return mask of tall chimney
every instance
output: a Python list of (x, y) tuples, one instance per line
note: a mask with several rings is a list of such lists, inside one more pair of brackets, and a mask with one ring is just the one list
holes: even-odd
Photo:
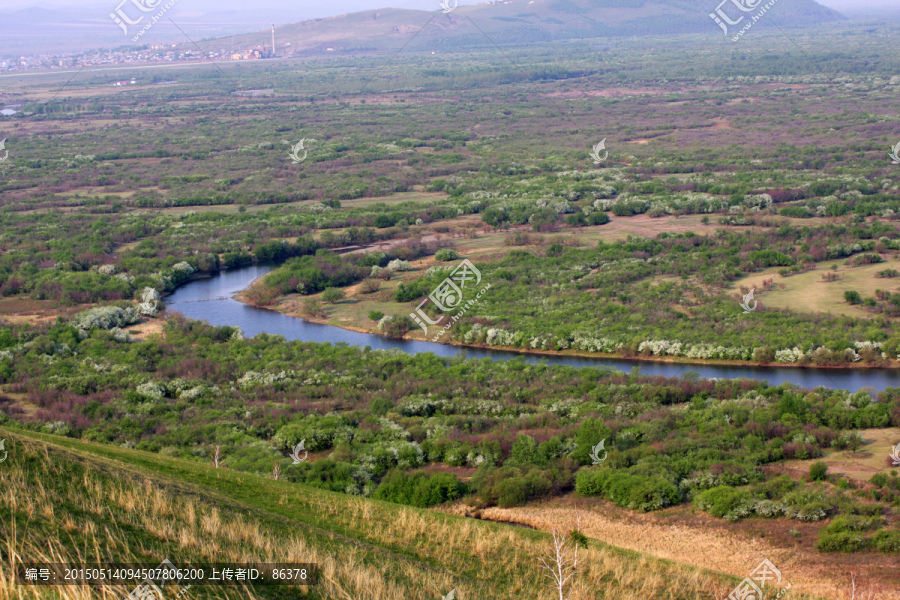
[(275, 43), (275, 27), (273, 23), (272, 28), (272, 57), (274, 58), (276, 54)]

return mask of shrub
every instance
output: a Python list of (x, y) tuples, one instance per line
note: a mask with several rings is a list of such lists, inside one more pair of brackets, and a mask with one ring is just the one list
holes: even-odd
[(313, 318), (325, 315), (321, 302), (314, 298), (306, 298), (302, 304), (302, 311), (305, 316)]
[(393, 316), (389, 320), (383, 321), (382, 320), (384, 333), (389, 337), (394, 338), (400, 338), (413, 328), (414, 324), (412, 320), (407, 315)]
[(580, 469), (576, 477), (576, 490), (579, 494), (592, 496), (605, 495), (616, 504), (623, 507), (646, 512), (660, 509), (679, 503), (682, 496), (675, 486), (661, 478), (631, 474), (606, 468), (589, 469)]
[(345, 297), (345, 292), (339, 288), (335, 288), (331, 287), (324, 290), (322, 294), (322, 299), (326, 302), (333, 304), (341, 300)]
[(386, 414), (394, 407), (394, 403), (388, 398), (381, 397), (373, 400), (370, 406), (370, 411), (377, 416), (382, 416)]
[(695, 501), (697, 507), (713, 516), (721, 518), (730, 513), (741, 504), (744, 499), (745, 494), (730, 486), (718, 486), (700, 493), (696, 496)]
[(449, 248), (445, 248), (437, 251), (434, 256), (436, 261), (449, 261), (458, 259), (460, 255), (457, 251)]
[(853, 552), (861, 550), (867, 547), (870, 542), (859, 533), (843, 531), (837, 532), (829, 532), (824, 529), (820, 531), (819, 538), (816, 544), (817, 549), (823, 552)]
[(524, 478), (518, 477), (503, 480), (498, 483), (495, 489), (497, 496), (497, 505), (504, 508), (515, 506), (526, 503), (528, 499), (528, 483)]
[(454, 474), (446, 473), (440, 473), (429, 476), (423, 473), (408, 474), (399, 470), (391, 470), (384, 476), (373, 497), (383, 500), (420, 507), (429, 507), (459, 498), (465, 491), (465, 487)]
[(879, 517), (865, 517), (854, 515), (842, 515), (837, 517), (822, 530), (829, 533), (852, 532), (862, 532), (877, 529), (883, 525), (883, 520)]
[(883, 552), (900, 552), (900, 531), (883, 529), (875, 533), (875, 535), (871, 538), (871, 542), (874, 547)]
[(407, 271), (412, 269), (411, 263), (406, 260), (402, 260), (398, 258), (393, 260), (389, 262), (386, 268), (387, 269), (393, 272), (398, 271)]
[(72, 320), (71, 324), (77, 328), (87, 331), (95, 327), (108, 330), (113, 328), (126, 326), (137, 322), (141, 319), (137, 308), (133, 307), (122, 308), (113, 306), (103, 306), (94, 308), (77, 314)]
[(605, 212), (594, 212), (587, 216), (587, 223), (590, 225), (601, 225), (609, 223), (610, 219), (609, 215)]
[(813, 463), (810, 467), (809, 472), (809, 481), (823, 481), (827, 478), (828, 466), (824, 462), (818, 461)]
[(612, 470), (606, 469), (595, 469), (589, 468), (579, 470), (576, 477), (576, 482), (575, 489), (579, 494), (587, 496), (599, 496), (605, 494), (604, 484)]
[(849, 290), (844, 292), (845, 301), (852, 305), (861, 304), (862, 300), (860, 295), (857, 291)]
[(360, 291), (365, 294), (369, 294), (374, 293), (380, 290), (380, 284), (377, 280), (373, 279), (366, 279), (361, 283), (360, 287)]
[(373, 321), (378, 321), (384, 317), (384, 313), (380, 311), (376, 310), (375, 310), (368, 312), (368, 318)]

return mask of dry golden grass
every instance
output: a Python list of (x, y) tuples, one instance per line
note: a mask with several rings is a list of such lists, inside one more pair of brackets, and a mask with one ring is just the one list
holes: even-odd
[[(805, 562), (804, 557), (792, 549), (779, 548), (757, 537), (682, 525), (661, 523), (649, 515), (631, 514), (629, 518), (610, 516), (599, 511), (601, 507), (581, 509), (533, 506), (505, 509), (494, 507), (480, 510), (480, 518), (493, 521), (519, 524), (545, 531), (568, 527), (579, 517), (582, 532), (590, 538), (652, 556), (713, 571), (723, 572), (742, 578), (748, 576), (763, 559), (767, 558), (779, 568), (792, 587), (790, 592), (792, 597), (799, 593), (830, 597), (845, 585), (845, 574), (838, 568), (830, 576), (823, 576), (820, 569)], [(883, 590), (878, 600), (900, 600), (900, 591)], [(447, 511), (456, 514), (465, 514), (472, 510), (458, 503)], [(724, 597), (733, 586), (715, 597)]]
[(162, 318), (155, 319), (144, 319), (142, 322), (123, 328), (127, 331), (136, 339), (140, 341), (145, 341), (153, 335), (162, 336), (165, 322)]

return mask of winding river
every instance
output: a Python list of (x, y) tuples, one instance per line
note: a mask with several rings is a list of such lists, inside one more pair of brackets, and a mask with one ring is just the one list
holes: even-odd
[(235, 300), (231, 297), (272, 268), (266, 265), (257, 265), (224, 272), (211, 278), (192, 281), (175, 291), (165, 302), (169, 308), (191, 318), (205, 320), (214, 325), (237, 325), (248, 338), (263, 332), (280, 335), (290, 340), (342, 343), (375, 349), (398, 349), (411, 354), (430, 352), (443, 357), (458, 356), (504, 360), (519, 356), (530, 362), (543, 362), (588, 368), (604, 367), (628, 372), (637, 366), (643, 375), (676, 377), (690, 372), (697, 373), (702, 377), (723, 379), (749, 378), (767, 381), (774, 386), (786, 382), (809, 388), (818, 386), (856, 391), (865, 386), (879, 390), (900, 385), (900, 371), (893, 369), (827, 369), (730, 366), (659, 362), (567, 356), (540, 355), (455, 346), (433, 342), (391, 339), (378, 335), (347, 330), (334, 326), (317, 324), (269, 310), (258, 309)]

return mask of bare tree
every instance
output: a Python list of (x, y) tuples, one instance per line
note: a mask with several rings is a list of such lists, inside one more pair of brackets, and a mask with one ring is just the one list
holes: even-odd
[(219, 445), (214, 446), (214, 452), (212, 456), (212, 463), (215, 468), (219, 468), (219, 463), (222, 456), (221, 449)]
[(274, 464), (273, 471), (273, 476), (274, 480), (278, 481), (280, 474), (280, 466), (277, 462)]
[[(540, 559), (542, 567), (549, 572), (545, 575), (553, 581), (553, 587), (558, 593), (559, 600), (567, 600), (571, 592), (572, 585), (576, 576), (579, 563), (578, 552), (578, 544), (569, 536), (554, 528), (552, 532), (552, 548), (546, 557)], [(578, 528), (580, 531), (580, 518)]]
[(851, 571), (851, 580), (849, 585), (842, 597), (848, 600), (877, 600), (880, 589), (878, 585), (870, 582), (865, 586), (861, 581), (857, 583), (857, 574)]

